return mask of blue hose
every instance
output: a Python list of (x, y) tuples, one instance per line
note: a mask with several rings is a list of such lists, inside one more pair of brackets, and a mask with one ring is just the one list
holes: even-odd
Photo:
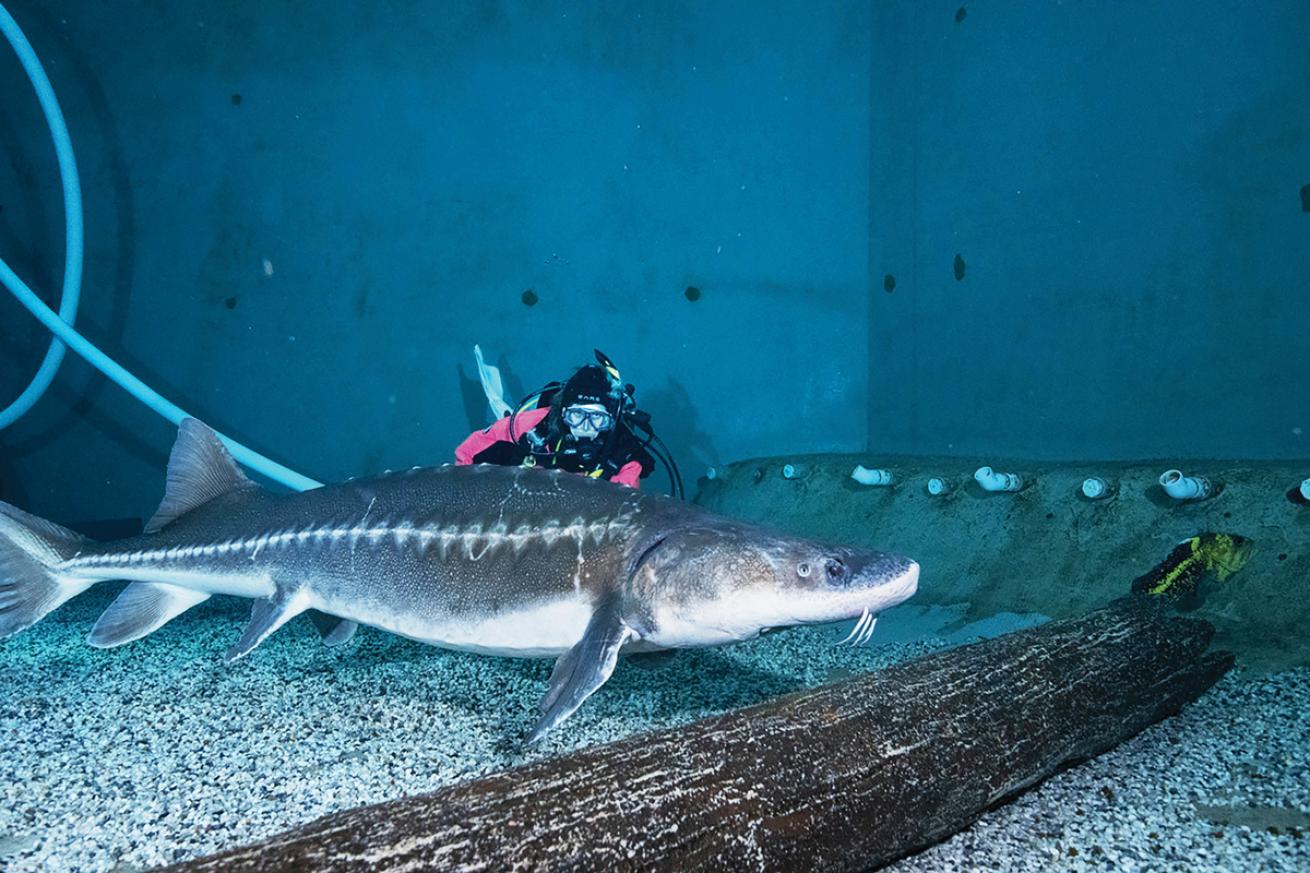
[[(180, 424), (189, 414), (163, 397), (101, 351), (73, 328), (80, 293), (83, 250), (81, 198), (78, 177), (70, 138), (52, 87), (28, 41), (4, 6), (0, 3), (0, 27), (18, 56), (37, 93), (55, 144), (63, 186), (66, 215), (66, 253), (63, 296), (58, 314), (50, 308), (0, 258), (0, 280), (21, 303), (55, 335), (35, 379), (9, 407), (0, 412), (0, 429), (10, 425), (30, 409), (49, 387), (63, 358), (66, 346), (70, 347), (106, 376), (173, 423)], [(322, 484), (265, 457), (231, 438), (219, 435), (237, 460), (258, 473), (295, 490), (308, 490)]]
[[(92, 344), (40, 300), (37, 296), (12, 270), (4, 261), (0, 259), (0, 279), (26, 308), (60, 339), (105, 375), (164, 417), (176, 424), (191, 416), (185, 411), (163, 397)], [(322, 484), (269, 459), (240, 443), (220, 434), (221, 438), (238, 461), (265, 476), (290, 488), (302, 491), (317, 487)]]
[[(0, 4), (0, 27), (16, 53), (35, 90), (54, 141), (63, 189), (66, 239), (63, 289), (59, 311), (60, 320), (71, 326), (74, 322), (80, 297), (83, 255), (83, 220), (79, 178), (70, 138), (63, 116), (49, 80), (26, 37), (6, 9)], [(0, 430), (8, 427), (29, 411), (50, 386), (65, 355), (65, 345), (53, 336), (37, 374), (25, 390), (6, 408), (0, 411)]]

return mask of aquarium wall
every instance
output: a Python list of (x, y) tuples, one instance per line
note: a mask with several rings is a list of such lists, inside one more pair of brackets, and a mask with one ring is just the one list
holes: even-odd
[[(63, 102), (83, 175), (88, 247), (80, 328), (126, 365), (195, 414), (310, 475), (326, 479), (449, 459), (454, 445), (489, 415), (475, 377), (473, 343), (503, 369), (511, 394), (529, 391), (591, 360), (593, 346), (612, 356), (689, 474), (717, 461), (793, 448), (862, 449), (867, 427), (869, 85), (871, 14), (862, 4), (773, 3), (766, 15), (748, 4), (321, 3), (90, 3), (5, 0), (34, 43)], [(173, 427), (72, 360), (37, 410), (3, 435), (5, 497), (62, 519), (149, 513), (158, 498)], [(63, 231), (57, 171), (45, 125), (22, 71), (8, 50), (0, 51), (0, 255), (51, 300), (60, 281)], [(0, 390), (8, 402), (35, 370), (47, 337), (6, 295), (0, 295)]]
[(871, 447), (902, 452), (1059, 458), (1208, 457), (1304, 457), (1310, 454), (1310, 306), (1310, 54), (1310, 7), (1298, 0), (1236, 5), (1215, 0), (1122, 4), (1054, 2), (972, 3), (881, 0), (873, 4), (871, 225), (873, 285), (869, 415)]
[[(197, 415), (311, 476), (328, 479), (449, 459), (453, 445), (488, 418), (471, 357), (479, 342), (515, 397), (586, 362), (596, 346), (616, 360), (691, 480), (709, 465), (754, 456), (855, 452), (1075, 458), (1305, 457), (1310, 271), (1309, 13), (1302, 3), (1153, 2), (1127, 13), (1103, 4), (947, 3), (446, 4), (75, 3), (8, 0), (47, 67), (66, 112), (82, 173), (88, 247), (80, 327), (117, 359)], [(148, 513), (157, 499), (173, 427), (73, 359), (36, 411), (0, 435), (2, 498), (65, 520)], [(11, 52), (0, 50), (0, 255), (51, 301), (62, 277), (62, 209), (56, 165), (35, 98)], [(47, 335), (5, 295), (0, 295), (0, 397), (14, 397), (37, 366)]]

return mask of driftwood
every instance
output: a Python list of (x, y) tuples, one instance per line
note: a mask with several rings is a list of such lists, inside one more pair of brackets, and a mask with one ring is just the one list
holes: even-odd
[(698, 722), (576, 752), (423, 795), (334, 814), (264, 842), (176, 866), (177, 871), (624, 870), (852, 870), (873, 868), (933, 844), (966, 826), (984, 812), (1068, 765), (1104, 752), (1195, 699), (1230, 668), (1231, 654), (1205, 654), (1212, 626), (1140, 605), (1113, 607), (952, 650)]

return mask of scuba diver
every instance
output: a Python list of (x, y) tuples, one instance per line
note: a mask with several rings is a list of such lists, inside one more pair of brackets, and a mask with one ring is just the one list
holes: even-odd
[(682, 496), (681, 479), (670, 455), (651, 427), (649, 414), (636, 407), (633, 384), (624, 384), (617, 368), (601, 351), (594, 350), (597, 363), (584, 365), (565, 382), (552, 382), (525, 398), (516, 409), (486, 428), (470, 435), (454, 450), (457, 465), (480, 463), (552, 467), (637, 488), (640, 480), (652, 474), (657, 457), (669, 472), (673, 495)]

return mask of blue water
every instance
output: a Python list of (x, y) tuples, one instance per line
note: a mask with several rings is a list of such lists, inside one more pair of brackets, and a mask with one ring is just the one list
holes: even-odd
[[(1272, 462), (1239, 501), (1186, 515), (1144, 501), (1094, 530), (1086, 507), (1039, 493), (1001, 547), (942, 516), (897, 515), (898, 549), (952, 554), (958, 583), (991, 589), (985, 610), (924, 589), (923, 610), (954, 609), (953, 625), (885, 622), (883, 663), (1057, 613), (1088, 590), (1076, 573), (1016, 581), (972, 552), (1025, 567), (1022, 549), (1068, 549), (1066, 563), (1118, 590), (1186, 524), (1222, 525), (1256, 538), (1259, 576), (1210, 602), (1225, 644), (1240, 648), (1248, 615), (1262, 613), (1259, 671), (1308, 663), (1301, 635), (1309, 510), (1286, 497), (1310, 471), (1310, 63), (1310, 6), (1301, 0), (1164, 0), (1131, 9), (1093, 3), (849, 2), (549, 3), (80, 3), (67, 0), (0, 0), (26, 33), (60, 101), (80, 173), (86, 235), (78, 329), (108, 355), (170, 401), (286, 467), (320, 482), (451, 460), (455, 444), (491, 420), (472, 354), (476, 343), (501, 372), (510, 402), (606, 351), (679, 464), (691, 497), (734, 462), (764, 457), (767, 469), (819, 453), (879, 460), (901, 456), (1079, 462), (1136, 461), (1203, 472), (1209, 459)], [(85, 651), (80, 642), (107, 594), (97, 591), (0, 650), (4, 725), (25, 735), (9, 781), (28, 798), (0, 822), (0, 860), (84, 870), (162, 862), (224, 845), (225, 838), (185, 842), (182, 821), (151, 820), (148, 841), (134, 847), (90, 810), (141, 775), (149, 756), (118, 753), (60, 809), (90, 816), (82, 836), (37, 824), (38, 805), (79, 762), (105, 754), (114, 716), (218, 659), (237, 625), (236, 604), (208, 605), (128, 654)], [(31, 411), (0, 433), (0, 501), (105, 535), (133, 531), (157, 508), (175, 427), (71, 353)], [(41, 106), (16, 56), (0, 44), (0, 260), (56, 309), (69, 253), (60, 170)], [(613, 696), (640, 709), (621, 729), (578, 733), (578, 744), (740, 705), (828, 678), (827, 640), (819, 630), (673, 668), (676, 686), (704, 669), (731, 680), (719, 696), (681, 709), (628, 690)], [(374, 635), (362, 660), (317, 650), (299, 625), (271, 662), (286, 670), (344, 671), (371, 694), (397, 664), (433, 660), (440, 674), (538, 689), (546, 669), (437, 653)], [(516, 762), (497, 745), (519, 722), (457, 704), (449, 691), (439, 705), (464, 720), (459, 748), (428, 750), (437, 781), (397, 779), (413, 791)], [(0, 409), (29, 386), (48, 348), (49, 332), (0, 289)], [(874, 542), (889, 503), (844, 481), (829, 493), (798, 490), (786, 512), (750, 497), (731, 505), (746, 516), (795, 518), (812, 507), (856, 507), (831, 535)], [(315, 759), (342, 779), (364, 768), (377, 783), (301, 811), (304, 816), (382, 797), (403, 734), (371, 757)], [(218, 673), (249, 698), (244, 734), (222, 752), (226, 763), (260, 740), (255, 691)], [(156, 741), (175, 744), (210, 717), (181, 707)], [(246, 838), (275, 828), (235, 826), (213, 805), (213, 820)], [(103, 681), (101, 708), (80, 707), (79, 691)], [(277, 807), (258, 782), (244, 782), (269, 817)], [(40, 773), (20, 764), (78, 750)], [(1306, 811), (1293, 792), (1261, 803)], [(673, 484), (661, 467), (643, 486), (661, 492)], [(385, 718), (416, 717), (400, 694)], [(353, 697), (345, 711), (367, 719), (367, 699)], [(919, 482), (895, 493), (925, 501)]]

